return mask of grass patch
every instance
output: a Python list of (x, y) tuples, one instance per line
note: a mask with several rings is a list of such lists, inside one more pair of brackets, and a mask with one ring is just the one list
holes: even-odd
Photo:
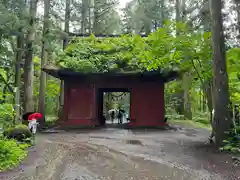
[(2, 138), (0, 140), (0, 172), (15, 167), (20, 164), (23, 159), (27, 156), (27, 148), (31, 145), (27, 144), (19, 144), (14, 140), (9, 140)]
[(184, 120), (174, 119), (176, 120), (172, 119), (170, 119), (167, 121), (171, 124), (175, 124), (182, 125), (190, 127), (198, 128), (202, 128), (206, 129), (211, 130), (211, 125), (204, 122), (204, 123), (201, 121), (197, 122), (199, 121), (189, 120)]

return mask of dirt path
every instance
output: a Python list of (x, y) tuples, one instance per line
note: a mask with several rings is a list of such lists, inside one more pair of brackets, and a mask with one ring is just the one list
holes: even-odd
[(202, 179), (211, 180), (235, 180), (240, 179), (240, 167), (236, 167), (232, 164), (230, 156), (223, 154), (219, 154), (211, 150), (204, 144), (208, 134), (206, 130), (184, 129), (176, 131), (136, 131), (113, 129), (104, 129), (104, 130), (69, 132), (65, 132), (50, 134), (39, 134), (37, 138), (37, 146), (31, 150), (27, 159), (20, 167), (10, 172), (0, 174), (0, 180), (11, 180), (156, 180), (163, 179), (174, 180), (198, 180)]

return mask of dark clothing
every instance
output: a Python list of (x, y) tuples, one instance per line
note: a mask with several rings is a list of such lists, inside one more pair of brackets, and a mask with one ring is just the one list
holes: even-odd
[(103, 126), (105, 125), (106, 121), (106, 120), (105, 116), (101, 115), (99, 121), (100, 119), (100, 125)]
[(114, 111), (111, 111), (110, 115), (111, 119), (114, 119), (115, 113)]
[(23, 120), (28, 120), (28, 117), (36, 112), (28, 112), (22, 115), (22, 117)]
[(119, 113), (120, 112), (124, 114), (125, 112), (125, 110), (121, 109), (119, 109)]
[(118, 117), (117, 117), (120, 124), (122, 124), (123, 116), (125, 112), (123, 109), (119, 109)]

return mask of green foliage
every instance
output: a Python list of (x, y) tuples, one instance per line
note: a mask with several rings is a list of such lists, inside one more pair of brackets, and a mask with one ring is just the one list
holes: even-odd
[(58, 103), (55, 103), (59, 101), (60, 87), (60, 81), (56, 79), (50, 79), (47, 81), (46, 94), (45, 102), (46, 104), (46, 114), (49, 115), (53, 116), (57, 116), (58, 110)]
[(225, 141), (224, 139), (224, 143), (223, 147), (219, 148), (221, 149), (219, 150), (226, 151), (234, 153), (240, 153), (240, 127), (237, 127), (233, 129), (229, 132), (228, 133), (228, 137)]
[(17, 125), (16, 127), (10, 128), (5, 129), (3, 133), (4, 137), (8, 138), (9, 139), (14, 139), (22, 142), (26, 140), (27, 138), (31, 138), (32, 137), (32, 133), (31, 132), (26, 125)]
[(205, 125), (210, 125), (210, 121), (209, 112), (201, 112), (197, 111), (199, 112), (195, 112), (193, 118), (191, 119), (195, 122), (201, 123)]
[(56, 125), (58, 118), (59, 117), (53, 116), (47, 116), (45, 120), (44, 128), (50, 128), (54, 126), (55, 125)]
[(227, 59), (229, 82), (229, 89), (231, 97), (231, 99), (234, 104), (239, 103), (240, 103), (240, 80), (240, 75), (239, 70), (240, 66), (239, 62), (240, 58), (240, 48), (231, 48), (227, 53)]
[(112, 72), (121, 71), (130, 71), (134, 70), (139, 69), (134, 62), (134, 58), (137, 58), (137, 53), (141, 50), (134, 49), (133, 46), (141, 38), (138, 36), (133, 37), (129, 36), (123, 36), (119, 38), (106, 38), (98, 39), (93, 36), (88, 37), (90, 38), (81, 38), (75, 39), (73, 43), (69, 45), (65, 52), (60, 56), (59, 65), (62, 67), (75, 69), (76, 71), (87, 72), (107, 72), (114, 71)]
[(169, 119), (176, 120), (184, 120), (184, 115), (178, 114), (169, 114), (165, 116)]
[(12, 126), (13, 125), (14, 113), (13, 105), (12, 104), (8, 104), (6, 103), (4, 104), (0, 104), (0, 125), (2, 125), (4, 127)]
[[(49, 76), (48, 74), (47, 76), (46, 86), (45, 101), (45, 111), (46, 115), (52, 115), (56, 116), (58, 111), (58, 105), (60, 89), (60, 80), (57, 79)], [(34, 57), (34, 72), (35, 76), (34, 81), (34, 99), (36, 103), (37, 104), (38, 104), (40, 83), (39, 85), (41, 69), (40, 64), (40, 60), (38, 57)]]
[(26, 157), (27, 153), (25, 149), (26, 149), (26, 146), (22, 145), (18, 145), (15, 140), (0, 140), (0, 171), (2, 171), (13, 167), (17, 165)]
[(211, 130), (211, 126), (208, 124), (203, 124), (203, 123), (191, 120), (177, 119), (174, 118), (174, 114), (173, 116), (170, 116), (174, 119), (170, 119), (167, 121), (171, 124), (177, 124), (183, 126), (195, 128), (201, 128)]
[(4, 170), (6, 170), (11, 168), (17, 165), (26, 157), (27, 153), (27, 152), (26, 148), (30, 146), (27, 144), (16, 144), (18, 143), (14, 140), (12, 140), (0, 139), (0, 172)]
[(175, 37), (174, 33), (176, 30), (174, 22), (168, 22), (161, 28), (160, 28), (155, 32), (151, 33), (148, 37), (144, 38), (137, 35), (131, 36), (126, 35), (118, 38), (96, 38), (93, 36), (86, 38), (79, 38), (74, 40), (60, 57), (58, 63), (61, 67), (74, 69), (77, 71), (88, 72), (131, 71), (154, 70), (169, 68), (178, 68), (184, 70), (188, 70), (192, 68), (192, 64), (197, 61), (196, 66), (199, 67), (202, 61), (210, 61), (211, 52), (210, 43), (210, 33), (192, 33), (188, 27), (184, 24), (180, 23), (177, 24), (177, 30), (179, 31), (179, 35)]

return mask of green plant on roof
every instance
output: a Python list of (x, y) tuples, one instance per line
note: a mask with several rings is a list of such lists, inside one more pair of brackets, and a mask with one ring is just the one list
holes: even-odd
[(124, 36), (117, 38), (98, 38), (91, 36), (87, 38), (78, 38), (74, 40), (60, 57), (58, 62), (60, 67), (69, 68), (73, 69), (77, 71), (86, 72), (119, 72), (126, 71), (141, 70), (139, 62), (139, 58), (138, 56), (139, 52), (132, 46), (138, 42), (145, 41), (139, 36)]
[[(163, 27), (152, 33), (147, 37), (142, 37), (138, 35), (125, 35), (115, 38), (105, 37), (107, 38), (97, 38), (92, 35), (86, 38), (75, 38), (64, 52), (60, 56), (57, 65), (63, 68), (70, 68), (76, 71), (85, 72), (107, 72), (146, 71), (175, 68), (188, 71), (192, 69), (194, 61), (196, 61), (196, 66), (200, 72), (204, 69), (206, 64), (209, 68), (208, 62), (211, 57), (210, 33), (206, 32), (205, 33), (193, 32), (183, 23), (177, 23), (171, 22), (167, 22)], [(175, 37), (176, 28), (178, 28), (179, 35)], [(197, 66), (200, 62), (202, 66)]]

